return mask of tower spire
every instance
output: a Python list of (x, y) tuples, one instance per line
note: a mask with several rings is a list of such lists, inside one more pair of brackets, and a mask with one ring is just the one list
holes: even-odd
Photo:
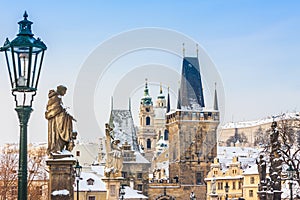
[(166, 111), (167, 113), (170, 112), (171, 108), (170, 107), (170, 99), (169, 88), (168, 86), (168, 91), (167, 104), (167, 110)]
[[(198, 109), (198, 110), (205, 107), (204, 98), (203, 88), (201, 78), (200, 70), (200, 66), (198, 58), (194, 57), (185, 57), (183, 58), (182, 69), (180, 87), (180, 91), (178, 97), (178, 105), (179, 103), (181, 108), (185, 107), (189, 109)], [(178, 109), (180, 109), (179, 106)]]
[(180, 87), (180, 81), (178, 81), (179, 86), (178, 89), (178, 98), (177, 105), (177, 109), (181, 109), (181, 96), (180, 92), (181, 94)]
[(148, 84), (148, 80), (146, 77), (145, 81), (144, 96), (141, 100), (141, 104), (146, 105), (151, 105), (153, 104), (152, 99), (149, 94)]
[(217, 92), (217, 86), (216, 88), (217, 83), (215, 81), (215, 88), (214, 101), (214, 110), (218, 110), (218, 105)]
[(146, 77), (145, 82), (145, 87), (144, 92), (144, 96), (149, 96), (148, 82), (148, 80)]
[(111, 96), (111, 112), (113, 109), (113, 96)]
[(197, 57), (198, 59), (199, 50), (199, 46), (196, 42), (196, 51)]
[(183, 57), (185, 57), (185, 43), (182, 44), (183, 48), (182, 49), (183, 53)]
[(129, 96), (129, 111), (131, 111), (131, 98)]
[(160, 83), (160, 94), (162, 94), (162, 83)]

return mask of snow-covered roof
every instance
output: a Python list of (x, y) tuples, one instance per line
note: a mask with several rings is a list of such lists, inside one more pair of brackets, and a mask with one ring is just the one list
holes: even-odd
[(136, 161), (124, 161), (124, 163), (132, 163), (130, 162), (139, 163), (150, 163), (145, 157), (140, 154), (142, 153), (136, 152), (134, 153), (136, 157)]
[(76, 155), (76, 152), (79, 151), (80, 151), (80, 156), (74, 156), (77, 158), (81, 165), (90, 165), (94, 163), (97, 159), (98, 154), (99, 150), (99, 144), (90, 142), (85, 142), (87, 143), (82, 143), (76, 144), (73, 150), (74, 155)]
[(142, 199), (148, 199), (148, 197), (144, 195), (143, 195), (141, 191), (135, 190), (127, 186), (123, 187), (125, 188), (124, 190), (125, 192), (124, 199), (132, 199), (130, 200), (139, 199), (137, 200)]
[[(81, 175), (81, 180), (79, 182), (79, 191), (106, 191), (106, 187), (104, 182), (102, 181), (100, 176), (95, 174), (96, 173), (82, 172)], [(91, 179), (93, 180), (93, 184), (89, 185), (88, 184), (88, 180)], [(75, 182), (74, 189), (76, 189), (76, 180)]]
[[(272, 116), (268, 116), (268, 117), (262, 119), (251, 121), (236, 122), (232, 122), (226, 123), (226, 124), (222, 126), (222, 129), (242, 128), (257, 126), (273, 122), (273, 118)], [(296, 113), (286, 113), (283, 115), (278, 115), (281, 116), (285, 119), (292, 119), (296, 118), (299, 119), (300, 117), (299, 112), (294, 112)], [(274, 119), (276, 120), (275, 121), (281, 120), (283, 118), (278, 117)]]
[(218, 158), (228, 158), (232, 159), (233, 157), (246, 158), (257, 158), (258, 155), (260, 151), (259, 150), (259, 149), (248, 147), (230, 147), (218, 146), (217, 150)]
[(257, 158), (260, 151), (258, 149), (247, 147), (228, 147), (218, 146), (218, 153), (217, 157), (219, 158), (219, 163), (221, 163), (222, 168), (223, 172), (224, 170), (226, 171), (227, 170), (227, 166), (232, 162), (232, 158), (234, 157), (238, 157), (238, 160), (241, 164), (241, 168), (244, 169), (250, 165), (254, 164), (255, 163)]
[(258, 169), (257, 164), (251, 164), (253, 165), (249, 165), (246, 169), (245, 167), (243, 174), (246, 175), (258, 174)]
[(96, 166), (91, 166), (91, 170), (97, 174), (102, 177), (104, 177), (104, 170), (105, 166), (101, 165), (94, 165)]
[(120, 145), (122, 145), (126, 141), (131, 145), (133, 150), (138, 151), (139, 149), (137, 141), (137, 137), (135, 128), (134, 123), (131, 112), (130, 110), (113, 110), (111, 111), (110, 120), (110, 126), (112, 126), (114, 134), (114, 139), (119, 139), (121, 143)]

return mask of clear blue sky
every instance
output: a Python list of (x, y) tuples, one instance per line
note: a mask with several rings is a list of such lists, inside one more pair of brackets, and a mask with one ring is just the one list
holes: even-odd
[[(29, 127), (29, 142), (47, 141), (47, 123), (44, 118), (48, 90), (59, 84), (67, 85), (69, 90), (64, 100), (64, 104), (72, 108), (74, 87), (77, 77), (82, 65), (91, 52), (102, 42), (119, 33), (133, 29), (147, 27), (158, 27), (170, 29), (180, 32), (196, 40), (206, 51), (215, 64), (223, 80), (226, 97), (226, 111), (225, 122), (244, 120), (253, 120), (283, 112), (300, 111), (300, 83), (299, 79), (300, 69), (299, 65), (300, 39), (300, 17), (298, 1), (262, 1), (256, 0), (202, 1), (79, 1), (30, 1), (22, 2), (1, 0), (0, 41), (4, 42), (6, 37), (13, 40), (18, 30), (17, 22), (21, 20), (25, 9), (29, 15), (29, 20), (33, 21), (33, 32), (47, 44), (48, 48), (44, 64), (37, 97), (34, 102), (34, 111), (31, 116)], [(8, 75), (4, 61), (4, 55), (0, 55), (0, 91), (2, 110), (0, 119), (2, 143), (18, 141), (18, 123), (13, 100), (9, 90)], [(99, 114), (99, 118), (108, 119), (109, 103), (97, 99), (100, 105), (95, 112)], [(84, 139), (92, 139), (98, 136), (87, 133), (80, 133)], [(103, 111), (100, 107), (106, 107)]]

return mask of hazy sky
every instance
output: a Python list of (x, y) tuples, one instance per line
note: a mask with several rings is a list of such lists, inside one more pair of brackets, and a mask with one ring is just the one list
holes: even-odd
[[(68, 86), (68, 91), (63, 101), (73, 115), (74, 91), (78, 76), (90, 55), (106, 41), (110, 41), (115, 36), (131, 30), (153, 27), (169, 30), (183, 34), (198, 42), (212, 60), (222, 79), (225, 92), (225, 111), (224, 122), (244, 120), (253, 120), (283, 112), (300, 111), (299, 55), (300, 49), (300, 17), (298, 1), (257, 1), (253, 0), (233, 1), (132, 1), (57, 1), (30, 1), (22, 2), (1, 0), (0, 25), (0, 42), (4, 43), (6, 37), (13, 39), (18, 31), (17, 22), (21, 20), (25, 9), (28, 13), (28, 19), (34, 22), (32, 27), (33, 33), (44, 41), (48, 48), (45, 59), (37, 95), (34, 102), (34, 111), (31, 116), (29, 124), (29, 142), (47, 141), (47, 122), (44, 117), (48, 91), (60, 84)], [(143, 82), (144, 78), (148, 78), (150, 83), (156, 86), (149, 90), (154, 99), (158, 91), (158, 77), (167, 79), (161, 81), (165, 89), (171, 81), (178, 82), (177, 77), (162, 73), (158, 70), (157, 66), (164, 66), (177, 74), (180, 70), (181, 60), (179, 56), (168, 52), (147, 50), (143, 51), (133, 52), (123, 55), (112, 62), (96, 83), (94, 98), (94, 111), (91, 115), (97, 118), (99, 130), (87, 131), (81, 130), (79, 134), (82, 139), (92, 140), (100, 136), (103, 131), (104, 123), (109, 120), (110, 98), (117, 86), (127, 80), (129, 72), (137, 71), (139, 83), (131, 92), (133, 114), (137, 113), (138, 100), (142, 95)], [(1, 143), (10, 142), (18, 142), (19, 126), (8, 79), (8, 75), (3, 53), (0, 57), (0, 102), (2, 106), (0, 119), (1, 131)], [(115, 106), (126, 109), (129, 96), (125, 96), (121, 100), (117, 98)], [(132, 42), (131, 41), (120, 41), (114, 46), (118, 49)], [(113, 49), (108, 49), (98, 59), (105, 58), (113, 53)], [(175, 99), (177, 87), (170, 87), (173, 95), (173, 107), (176, 103)], [(177, 41), (177, 46), (180, 53), (182, 41)], [(193, 54), (195, 49), (186, 49), (187, 54)], [(211, 101), (211, 97), (207, 96), (206, 102)], [(153, 69), (151, 73), (147, 74), (147, 69)], [(156, 69), (158, 76), (153, 75)], [(78, 121), (79, 125), (85, 121)]]

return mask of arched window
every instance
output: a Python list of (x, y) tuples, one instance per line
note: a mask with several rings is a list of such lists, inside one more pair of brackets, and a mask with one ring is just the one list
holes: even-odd
[(147, 139), (147, 149), (151, 149), (151, 140), (149, 139)]
[(164, 140), (168, 140), (168, 136), (169, 134), (168, 130), (165, 130), (164, 133)]
[(150, 125), (150, 117), (148, 117), (150, 116), (146, 117), (146, 125)]

